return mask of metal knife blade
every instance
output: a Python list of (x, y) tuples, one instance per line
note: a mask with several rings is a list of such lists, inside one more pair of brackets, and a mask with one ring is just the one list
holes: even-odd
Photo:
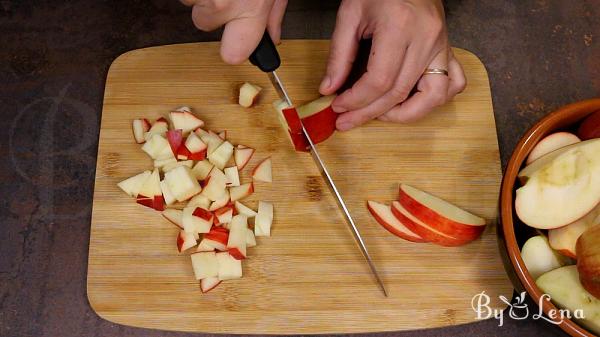
[[(302, 124), (302, 131), (307, 140), (310, 147), (310, 153), (315, 163), (335, 198), (356, 241), (361, 251), (369, 266), (371, 271), (383, 293), (387, 297), (387, 292), (378, 272), (359, 231), (341, 195), (320, 156), (311, 138)], [(280, 98), (284, 100), (288, 105), (293, 106), (292, 102), (279, 77), (275, 71), (267, 73)]]

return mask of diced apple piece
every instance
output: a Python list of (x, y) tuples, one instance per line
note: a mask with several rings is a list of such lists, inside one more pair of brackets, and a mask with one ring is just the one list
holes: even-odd
[(195, 195), (201, 192), (201, 188), (198, 182), (195, 178), (191, 170), (186, 166), (179, 166), (165, 173), (164, 179), (168, 187), (178, 201), (184, 201), (189, 199)]
[(172, 223), (181, 229), (184, 229), (182, 219), (183, 214), (182, 210), (167, 208), (162, 213), (163, 217), (164, 217)]
[[(211, 252), (215, 251), (215, 247), (209, 243), (206, 239), (202, 239), (198, 245), (196, 251), (199, 252)], [(223, 251), (226, 250), (225, 248)]]
[(243, 107), (247, 108), (251, 107), (254, 103), (256, 98), (262, 89), (262, 88), (256, 85), (246, 82), (241, 85), (239, 92), (239, 98), (238, 103)]
[(226, 140), (227, 138), (227, 130), (224, 130), (220, 132), (219, 131), (218, 135), (222, 140)]
[(199, 207), (187, 207), (183, 209), (182, 218), (182, 222), (184, 227), (184, 231), (188, 233), (208, 233), (212, 226), (213, 221), (213, 217), (212, 213), (207, 210), (203, 209)]
[(233, 257), (227, 252), (221, 252), (216, 254), (219, 266), (218, 275), (219, 280), (237, 279), (242, 277), (242, 267), (241, 260), (238, 260)]
[(212, 169), (213, 169), (214, 165), (212, 164), (207, 160), (203, 160), (199, 162), (193, 167), (192, 171), (197, 180), (203, 180), (207, 178)]
[(540, 235), (532, 237), (526, 241), (521, 250), (521, 256), (529, 273), (534, 280), (546, 272), (553, 270), (568, 264), (568, 260), (553, 250), (550, 246), (547, 239)]
[(234, 160), (236, 165), (238, 169), (238, 171), (241, 171), (247, 164), (250, 160), (255, 151), (253, 148), (246, 147), (242, 145), (238, 145), (234, 150)]
[(218, 286), (221, 282), (218, 277), (206, 277), (208, 278), (203, 278), (200, 282), (200, 286), (202, 293), (206, 293)]
[(167, 172), (179, 166), (186, 166), (191, 169), (192, 168), (194, 164), (193, 160), (178, 161), (176, 160), (173, 162), (168, 163), (161, 167), (163, 172)]
[(228, 206), (217, 209), (214, 213), (214, 214), (219, 224), (231, 223), (233, 216), (233, 207), (229, 206)]
[[(204, 239), (209, 240), (211, 240), (219, 243), (223, 245), (227, 245), (229, 237), (229, 231), (223, 228), (213, 226), (209, 232), (204, 235)], [(217, 247), (219, 248), (223, 248), (219, 250), (226, 250), (226, 247)]]
[(208, 247), (212, 247), (213, 250), (221, 251), (223, 252), (227, 251), (226, 243), (224, 243), (211, 239), (210, 239), (205, 238), (201, 241), (204, 242), (204, 246)]
[(195, 246), (196, 246), (197, 242), (195, 237), (193, 233), (188, 233), (183, 230), (181, 230), (177, 238), (177, 243), (178, 251), (181, 253)]
[(146, 180), (142, 186), (137, 197), (137, 202), (143, 205), (160, 211), (164, 210), (164, 200), (161, 189), (160, 184), (160, 178), (159, 174), (158, 169), (154, 169), (152, 173)]
[(587, 116), (580, 125), (577, 132), (578, 136), (583, 140), (586, 140), (596, 138), (600, 138), (600, 110), (599, 110)]
[(168, 205), (169, 205), (173, 204), (176, 200), (165, 181), (164, 180), (160, 182), (160, 185), (165, 204)]
[(155, 168), (158, 168), (164, 171), (165, 171), (164, 168), (166, 166), (171, 166), (176, 164), (177, 163), (177, 159), (173, 157), (169, 157), (171, 158), (162, 159), (158, 159), (153, 161), (153, 164)]
[(233, 155), (233, 146), (230, 142), (225, 141), (214, 151), (208, 155), (208, 160), (218, 168), (222, 170)]
[(597, 333), (600, 332), (600, 300), (585, 290), (581, 284), (576, 266), (564, 266), (544, 274), (535, 281), (537, 285), (543, 293), (547, 294), (558, 307), (568, 309), (573, 316), (576, 310), (582, 311), (582, 315), (585, 319), (578, 319), (577, 322), (582, 325)]
[(202, 192), (202, 196), (203, 195), (214, 201), (221, 199), (225, 195), (226, 191), (226, 177), (223, 172), (218, 169), (219, 168), (214, 167), (205, 181), (206, 183)]
[(402, 206), (415, 217), (438, 231), (446, 234), (460, 240), (469, 241), (473, 240), (479, 237), (485, 228), (486, 223), (485, 219), (472, 214), (444, 200), (405, 184), (400, 185), (399, 201)]
[(211, 131), (207, 131), (209, 132), (196, 132), (196, 133), (207, 146), (207, 153), (210, 154), (216, 150), (224, 141), (224, 140), (215, 133)]
[(255, 219), (254, 232), (255, 236), (270, 236), (271, 228), (273, 220), (273, 204), (268, 202), (259, 201), (258, 212)]
[(145, 142), (144, 134), (150, 129), (150, 124), (148, 120), (146, 119), (134, 119), (132, 123), (132, 128), (134, 136), (136, 143), (140, 144)]
[(246, 258), (246, 250), (247, 222), (247, 218), (242, 215), (237, 215), (232, 218), (230, 225), (229, 236), (227, 244), (227, 248), (230, 254), (236, 259), (241, 260)]
[(218, 198), (218, 199), (211, 203), (210, 207), (207, 209), (210, 211), (215, 211), (222, 208), (227, 205), (230, 201), (229, 191), (225, 190), (222, 196)]
[(219, 268), (217, 258), (215, 252), (195, 252), (190, 255), (191, 260), (194, 273), (197, 280), (199, 280), (210, 277), (217, 277)]
[(165, 137), (168, 130), (168, 123), (166, 119), (162, 117), (158, 119), (155, 122), (148, 131), (144, 135), (144, 139), (147, 141), (151, 139), (154, 135), (159, 135)]
[(526, 164), (530, 164), (537, 159), (551, 152), (563, 147), (577, 143), (581, 141), (577, 136), (571, 133), (567, 132), (557, 132), (547, 136), (538, 142), (532, 150), (526, 160)]
[(201, 194), (198, 194), (189, 200), (187, 206), (185, 207), (190, 207), (194, 206), (196, 207), (200, 207), (204, 209), (209, 209), (211, 202), (212, 201), (205, 196)]
[(166, 136), (166, 137), (174, 156), (178, 155), (178, 150), (182, 144), (183, 143), (183, 139), (182, 130), (180, 129), (174, 129), (176, 130), (171, 130), (167, 131)]
[(253, 184), (251, 183), (247, 183), (239, 186), (231, 187), (229, 190), (230, 194), (230, 198), (232, 202), (243, 199), (253, 193), (254, 189)]
[(253, 229), (248, 228), (246, 234), (246, 246), (249, 247), (255, 247), (256, 245), (256, 241), (254, 233), (252, 230)]
[(578, 239), (584, 231), (592, 227), (600, 224), (600, 202), (594, 209), (583, 217), (572, 223), (565, 226), (548, 230), (548, 236), (549, 242), (551, 247), (566, 256), (573, 258), (577, 258), (576, 245)]
[(191, 131), (203, 126), (204, 122), (188, 111), (174, 111), (170, 113), (170, 118), (174, 129), (181, 129), (184, 135), (186, 135)]
[(191, 157), (191, 153), (183, 143), (178, 149), (177, 152), (176, 156), (178, 160), (193, 160), (189, 157)]
[(224, 169), (224, 173), (226, 177), (226, 186), (240, 186), (240, 181), (239, 177), (238, 168), (235, 166), (231, 167), (228, 167)]
[(378, 223), (387, 230), (391, 233), (403, 239), (413, 242), (427, 242), (417, 234), (409, 229), (400, 222), (393, 214), (390, 206), (372, 201), (367, 202), (368, 209)]
[(270, 156), (259, 163), (255, 168), (252, 173), (253, 180), (271, 183), (272, 181), (272, 162)]
[(185, 142), (185, 146), (190, 152), (189, 159), (196, 160), (204, 160), (206, 156), (207, 146), (195, 133), (191, 133), (187, 138)]
[(142, 150), (148, 154), (152, 159), (157, 160), (162, 159), (166, 159), (174, 157), (169, 143), (162, 135), (155, 134), (142, 146)]
[[(560, 154), (531, 175), (524, 185), (516, 190), (515, 209), (519, 219), (529, 226), (540, 229), (548, 229), (557, 228), (573, 222), (582, 217), (593, 209), (600, 201), (600, 139), (596, 140), (578, 143), (569, 150)], [(531, 163), (533, 165), (555, 151)]]
[(258, 213), (245, 205), (238, 201), (235, 201), (235, 207), (238, 213), (242, 215), (244, 215), (249, 218), (252, 218), (256, 216), (257, 214)]
[(148, 170), (126, 179), (122, 181), (117, 184), (119, 188), (120, 188), (126, 193), (132, 197), (137, 197), (140, 191), (146, 180), (150, 177), (152, 173)]

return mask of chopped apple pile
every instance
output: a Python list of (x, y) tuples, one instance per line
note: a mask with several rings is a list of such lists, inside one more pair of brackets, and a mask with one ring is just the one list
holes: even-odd
[[(117, 185), (139, 204), (162, 212), (163, 217), (179, 228), (176, 242), (177, 248), (180, 253), (196, 248), (190, 256), (195, 278), (200, 281), (201, 291), (205, 293), (219, 285), (222, 280), (242, 278), (242, 260), (248, 256), (248, 249), (257, 245), (256, 236), (270, 236), (273, 219), (273, 204), (259, 200), (257, 212), (240, 201), (254, 193), (255, 181), (272, 182), (272, 159), (268, 157), (259, 162), (249, 174), (253, 182), (243, 182), (241, 173), (255, 153), (255, 149), (240, 144), (235, 145), (228, 141), (226, 131), (216, 132), (202, 129), (204, 122), (193, 114), (189, 107), (183, 107), (169, 113), (169, 119), (160, 118), (152, 124), (146, 119), (135, 119), (132, 124), (134, 140), (153, 161), (153, 168), (121, 181)], [(260, 91), (259, 87), (252, 86), (256, 92)]]
[(420, 243), (427, 242), (443, 246), (460, 246), (477, 239), (485, 228), (486, 223), (484, 219), (463, 210), (441, 199), (408, 185), (400, 184), (399, 201), (393, 201), (391, 206), (371, 201), (366, 202), (368, 209), (379, 224), (393, 234), (408, 241)]

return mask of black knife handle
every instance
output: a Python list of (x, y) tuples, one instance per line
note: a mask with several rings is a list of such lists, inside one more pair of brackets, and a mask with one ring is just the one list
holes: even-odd
[(272, 72), (278, 68), (279, 68), (281, 61), (277, 50), (274, 43), (271, 38), (266, 30), (259, 44), (250, 56), (249, 61), (254, 65), (258, 67), (261, 71), (266, 72)]

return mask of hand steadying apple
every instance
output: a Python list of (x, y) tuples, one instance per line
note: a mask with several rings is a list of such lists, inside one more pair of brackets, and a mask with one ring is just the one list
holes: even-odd
[[(377, 118), (383, 121), (398, 122), (409, 122), (421, 118), (434, 108), (447, 102), (464, 89), (466, 81), (462, 68), (453, 55), (448, 42), (442, 0), (343, 0), (338, 11), (335, 29), (332, 37), (330, 55), (325, 76), (319, 88), (322, 95), (335, 93), (347, 79), (356, 56), (359, 41), (364, 38), (372, 38), (372, 47), (366, 71), (351, 88), (341, 93), (333, 102), (333, 109), (341, 114), (336, 122), (338, 130), (345, 131)], [(192, 15), (195, 26), (202, 30), (209, 31), (225, 25), (221, 43), (221, 56), (226, 63), (239, 64), (246, 60), (258, 44), (266, 27), (275, 43), (280, 41), (281, 24), (288, 0), (180, 0), (186, 5), (193, 6)], [(426, 69), (442, 69), (448, 71), (448, 76), (441, 74), (423, 74)], [(416, 86), (417, 92), (409, 97), (411, 90)]]

